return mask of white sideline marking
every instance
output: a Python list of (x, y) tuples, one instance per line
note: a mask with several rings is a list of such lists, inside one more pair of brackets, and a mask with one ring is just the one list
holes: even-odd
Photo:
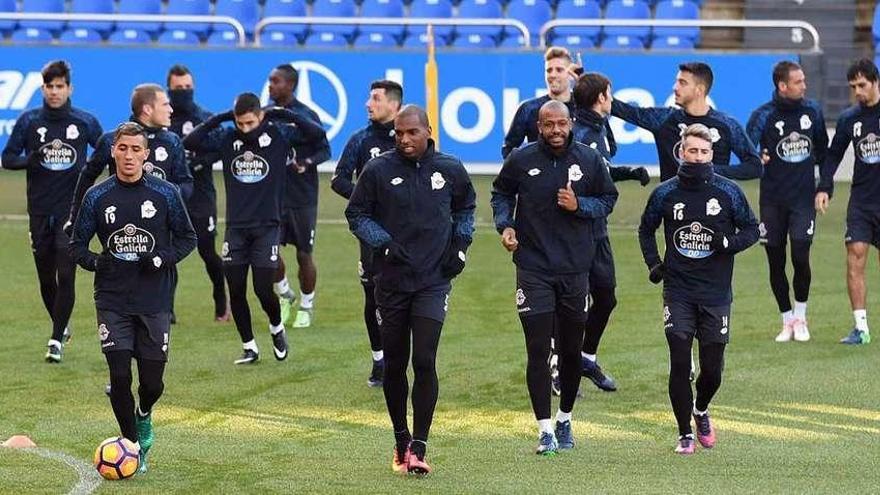
[(102, 479), (92, 465), (67, 454), (50, 450), (43, 448), (28, 448), (20, 451), (33, 453), (45, 458), (62, 462), (75, 470), (78, 476), (78, 482), (71, 489), (67, 495), (90, 495), (100, 484)]

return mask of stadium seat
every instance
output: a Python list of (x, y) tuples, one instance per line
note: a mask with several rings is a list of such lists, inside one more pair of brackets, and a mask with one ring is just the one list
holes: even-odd
[(878, 3), (874, 11), (872, 32), (875, 46), (880, 42), (880, 3)]
[[(401, 0), (363, 0), (360, 17), (395, 18), (399, 18), (403, 17), (403, 4)], [(399, 24), (386, 26), (382, 25), (362, 25), (360, 28), (362, 32), (373, 33), (385, 33), (400, 38), (404, 33), (404, 26)]]
[[(0, 0), (0, 12), (10, 13), (14, 13), (17, 11), (16, 0)], [(15, 29), (17, 25), (17, 21), (5, 20), (0, 20), (0, 35), (7, 33)]]
[[(167, 6), (166, 14), (171, 15), (210, 15), (210, 9), (211, 5), (209, 0), (169, 0)], [(210, 24), (206, 23), (166, 23), (162, 26), (167, 30), (183, 30), (190, 31), (201, 37), (205, 36), (210, 28)]]
[[(266, 0), (263, 12), (263, 18), (284, 16), (291, 17), (302, 17), (306, 16), (306, 5), (305, 0)], [(293, 25), (277, 24), (275, 25), (270, 25), (264, 32), (271, 30), (273, 32), (289, 32), (294, 34), (297, 38), (298, 42), (305, 36), (308, 26), (304, 24)], [(280, 35), (271, 35), (276, 37), (281, 36), (278, 41), (285, 45), (289, 41), (286, 36)], [(261, 37), (261, 43), (267, 41), (267, 38)]]
[[(353, 0), (314, 0), (313, 6), (312, 17), (343, 17), (352, 18), (356, 17), (355, 12), (355, 5)], [(332, 33), (347, 37), (351, 37), (354, 33), (356, 29), (356, 25), (353, 24), (349, 25), (312, 25), (313, 31), (325, 34)], [(339, 41), (334, 38), (325, 37), (327, 41), (330, 40), (331, 46), (339, 46), (333, 44)]]
[(627, 50), (639, 50), (644, 49), (644, 39), (637, 37), (633, 37), (622, 35), (616, 36), (607, 36), (602, 42), (601, 48), (604, 49)]
[(308, 36), (305, 41), (305, 45), (311, 47), (343, 47), (349, 44), (348, 39), (344, 36), (338, 33), (325, 31), (323, 32), (315, 32)]
[[(503, 17), (500, 3), (496, 0), (463, 0), (459, 5), (458, 18), (471, 18), (498, 19)], [(456, 26), (457, 38), (468, 38), (469, 35), (479, 35), (479, 38), (469, 38), (475, 40), (480, 39), (477, 45), (489, 42), (483, 38), (492, 37), (496, 43), (501, 37), (503, 30), (502, 26), (490, 26)], [(470, 42), (464, 42), (465, 46), (470, 45)], [(456, 38), (454, 44), (458, 43)]]
[[(450, 0), (413, 0), (410, 6), (410, 17), (417, 18), (438, 18), (445, 19), (452, 18), (452, 4)], [(448, 39), (452, 37), (453, 30), (453, 26), (435, 26), (433, 31), (436, 36)], [(410, 38), (419, 36), (426, 33), (426, 27), (422, 26), (409, 26), (408, 31)], [(423, 46), (424, 41), (420, 42)]]
[[(161, 0), (119, 0), (118, 9), (119, 14), (159, 15), (161, 7)], [(117, 22), (116, 27), (117, 30), (133, 29), (145, 31), (151, 33), (157, 33), (161, 28), (161, 24), (157, 22), (141, 23), (143, 22)]]
[[(424, 31), (423, 33), (411, 33), (406, 36), (403, 42), (402, 46), (406, 48), (424, 48), (427, 44), (427, 35)], [(445, 37), (446, 36), (435, 35), (435, 47), (444, 47), (449, 45), (449, 38)]]
[(465, 35), (460, 35), (456, 37), (451, 46), (457, 48), (489, 48), (497, 46), (497, 39), (492, 36), (477, 34), (467, 34)]
[[(21, 6), (21, 13), (65, 13), (64, 0), (23, 0)], [(20, 21), (19, 28), (37, 28), (43, 30), (57, 31), (62, 29), (64, 25), (64, 21)]]
[[(262, 47), (289, 47), (298, 46), (301, 42), (301, 38), (290, 31), (275, 30), (272, 26), (262, 31), (260, 35), (260, 43)], [(210, 37), (207, 44), (211, 44)]]
[(357, 48), (380, 48), (397, 47), (399, 44), (397, 38), (389, 33), (381, 32), (361, 32), (355, 40), (353, 46)]
[[(221, 16), (221, 15), (235, 18), (242, 24), (248, 37), (253, 35), (254, 28), (259, 18), (259, 6), (257, 0), (216, 0), (215, 10), (214, 15)], [(232, 28), (228, 25), (222, 24), (214, 24), (213, 30), (227, 30)]]
[[(532, 44), (537, 45), (541, 26), (552, 19), (552, 14), (551, 7), (547, 0), (512, 0), (507, 6), (506, 17), (518, 20), (524, 23), (532, 36)], [(508, 38), (522, 34), (517, 30), (510, 27), (505, 27), (505, 32)]]
[(206, 44), (210, 46), (238, 46), (238, 36), (237, 32), (231, 29), (225, 29), (223, 30), (214, 30), (206, 39)]
[[(605, 19), (650, 19), (651, 15), (649, 5), (642, 0), (612, 0), (607, 5), (605, 12)], [(606, 26), (604, 29), (604, 34), (609, 37), (625, 36), (632, 38), (639, 38), (643, 41), (649, 39), (651, 28), (647, 26), (643, 27), (620, 27)]]
[(149, 33), (143, 30), (131, 29), (118, 29), (109, 36), (108, 41), (112, 44), (147, 44), (152, 42), (152, 39)]
[[(72, 0), (70, 13), (85, 14), (114, 14), (114, 0)], [(106, 33), (113, 29), (113, 21), (76, 21), (68, 23), (68, 30), (76, 28), (82, 28), (99, 31)]]
[(557, 45), (569, 48), (580, 49), (591, 49), (596, 47), (596, 39), (589, 36), (583, 36), (575, 34), (570, 34), (566, 36), (554, 36), (550, 38), (549, 45)]
[[(601, 8), (597, 0), (561, 0), (557, 6), (556, 19), (597, 19), (601, 18)], [(550, 33), (550, 38), (564, 38), (568, 37), (591, 38), (590, 46), (594, 46), (601, 33), (601, 27), (597, 26), (593, 27), (570, 27), (563, 26), (552, 29)]]
[(165, 45), (198, 45), (202, 42), (194, 33), (190, 31), (171, 29), (172, 30), (167, 30), (160, 35), (157, 39), (158, 44)]
[(511, 35), (505, 35), (505, 36), (499, 45), (499, 47), (508, 48), (523, 48), (526, 46), (524, 36), (521, 34), (515, 34)]
[(695, 47), (694, 39), (675, 36), (663, 36), (657, 37), (655, 36), (652, 41), (651, 46), (652, 49), (674, 50), (689, 50)]
[[(699, 19), (700, 13), (699, 6), (688, 0), (662, 0), (656, 5), (655, 14), (655, 19), (678, 19), (695, 20)], [(658, 37), (677, 36), (681, 38), (689, 38), (696, 41), (699, 37), (700, 31), (698, 27), (688, 27), (680, 26), (678, 27), (655, 27), (653, 30), (654, 37)]]
[(84, 28), (69, 28), (63, 31), (59, 37), (59, 42), (66, 44), (89, 43), (101, 43), (103, 39), (102, 35), (96, 30)]
[(49, 30), (31, 27), (27, 28), (21, 27), (12, 33), (10, 40), (15, 43), (49, 43), (53, 40), (53, 36)]

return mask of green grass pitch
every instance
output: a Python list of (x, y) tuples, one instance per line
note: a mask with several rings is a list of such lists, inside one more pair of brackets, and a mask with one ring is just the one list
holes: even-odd
[[(252, 297), (252, 310), (263, 359), (257, 366), (232, 366), (241, 349), (233, 325), (213, 323), (209, 283), (196, 252), (183, 262), (177, 300), (178, 325), (173, 328), (165, 394), (154, 409), (156, 437), (149, 474), (126, 481), (102, 483), (96, 493), (541, 493), (876, 493), (880, 486), (880, 367), (878, 344), (852, 349), (836, 343), (852, 326), (844, 275), (843, 222), (848, 186), (841, 185), (829, 214), (819, 219), (813, 254), (813, 282), (808, 315), (813, 338), (809, 343), (774, 344), (781, 323), (769, 287), (764, 251), (758, 246), (737, 257), (734, 306), (724, 382), (712, 406), (719, 438), (716, 448), (684, 459), (672, 453), (676, 430), (666, 391), (668, 359), (661, 321), (660, 288), (649, 284), (638, 248), (636, 226), (650, 189), (631, 183), (619, 184), (621, 196), (611, 220), (611, 235), (617, 263), (619, 304), (600, 348), (600, 361), (621, 386), (617, 393), (602, 393), (587, 383), (574, 411), (577, 449), (551, 458), (535, 457), (536, 431), (526, 392), (524, 341), (515, 310), (513, 266), (491, 225), (488, 176), (474, 178), (479, 197), (478, 228), (465, 273), (456, 280), (439, 352), (440, 397), (429, 447), (429, 460), (436, 471), (427, 479), (396, 478), (390, 470), (392, 435), (381, 391), (365, 386), (371, 360), (362, 319), (362, 294), (356, 275), (357, 244), (343, 221), (344, 202), (329, 190), (327, 176), (323, 176), (316, 251), (319, 276), (314, 327), (290, 332), (292, 355), (282, 364), (272, 359), (266, 320)], [(103, 386), (108, 376), (95, 331), (91, 273), (78, 271), (77, 302), (72, 321), (74, 336), (59, 366), (42, 362), (51, 324), (40, 301), (27, 235), (27, 222), (7, 216), (25, 214), (24, 174), (1, 172), (0, 181), (0, 261), (0, 439), (27, 433), (39, 446), (89, 461), (98, 442), (118, 432)], [(0, 449), (0, 493), (66, 493), (77, 481), (77, 474), (64, 464), (23, 452)], [(877, 260), (874, 253), (868, 267), (869, 316), (880, 314)], [(744, 184), (753, 207), (757, 210), (757, 182)], [(283, 251), (292, 266), (293, 251)]]

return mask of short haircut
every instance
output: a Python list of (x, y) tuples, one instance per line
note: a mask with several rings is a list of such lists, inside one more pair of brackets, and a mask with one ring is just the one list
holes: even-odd
[(696, 137), (704, 140), (712, 144), (712, 136), (709, 129), (706, 125), (700, 123), (696, 123), (690, 125), (682, 131), (681, 138), (682, 144), (687, 137)]
[(801, 70), (801, 66), (793, 61), (783, 60), (774, 65), (772, 77), (774, 88), (778, 88), (779, 83), (788, 81), (789, 76), (792, 71)]
[(185, 66), (181, 64), (174, 64), (169, 70), (167, 75), (166, 84), (170, 86), (171, 77), (174, 76), (178, 77), (192, 74), (190, 70)]
[(426, 111), (422, 108), (416, 105), (412, 104), (407, 104), (398, 112), (397, 118), (402, 118), (411, 115), (416, 115), (419, 121), (425, 128), (429, 128), (430, 124), (428, 116)]
[(388, 80), (376, 80), (371, 83), (370, 89), (383, 89), (387, 98), (394, 101), (401, 103), (403, 98), (403, 88), (399, 83)]
[(713, 71), (708, 64), (701, 62), (689, 62), (678, 65), (679, 71), (691, 73), (698, 81), (705, 85), (707, 96), (710, 91), (714, 81)]
[(144, 105), (154, 105), (157, 98), (157, 93), (164, 93), (164, 89), (156, 83), (145, 83), (139, 85), (134, 88), (131, 98), (131, 109), (132, 113), (136, 118), (140, 115)]
[(544, 55), (545, 61), (549, 61), (553, 59), (560, 58), (565, 58), (569, 63), (573, 61), (572, 60), (570, 53), (567, 48), (556, 46), (552, 46), (547, 49)]
[(860, 75), (862, 76), (871, 83), (876, 82), (880, 79), (880, 73), (878, 73), (878, 68), (872, 60), (866, 58), (862, 58), (852, 63), (848, 69), (847, 74), (847, 81), (855, 81)]
[(238, 95), (235, 100), (233, 110), (234, 116), (241, 116), (251, 112), (257, 114), (261, 113), (261, 105), (259, 97), (255, 93), (246, 92)]
[(275, 70), (281, 72), (284, 76), (291, 84), (294, 91), (297, 89), (298, 83), (298, 73), (296, 69), (289, 64), (282, 64), (275, 67)]
[(591, 108), (598, 100), (600, 95), (604, 94), (610, 86), (610, 80), (602, 74), (597, 72), (583, 73), (579, 78), (574, 89), (574, 97), (576, 105), (582, 108)]
[(70, 85), (71, 69), (69, 63), (63, 60), (49, 61), (41, 70), (43, 82), (44, 84), (48, 84), (57, 78), (63, 78), (67, 85)]
[(567, 105), (557, 100), (552, 100), (552, 99), (544, 103), (541, 107), (540, 106), (538, 117), (541, 118), (546, 111), (556, 110), (564, 113), (566, 117), (570, 119), (571, 117), (570, 111)]
[(124, 122), (119, 125), (114, 132), (113, 144), (114, 144), (123, 136), (141, 136), (143, 139), (146, 147), (148, 140), (146, 132), (141, 125), (135, 122)]

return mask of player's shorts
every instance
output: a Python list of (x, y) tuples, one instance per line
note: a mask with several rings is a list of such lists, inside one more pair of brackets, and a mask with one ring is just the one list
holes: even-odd
[(760, 204), (760, 216), (761, 222), (759, 226), (760, 243), (770, 246), (785, 246), (787, 237), (793, 242), (802, 242), (811, 243), (814, 235), (816, 213), (814, 207), (793, 207), (769, 204)]
[(124, 314), (111, 311), (97, 309), (98, 334), (103, 354), (115, 351), (131, 351), (135, 358), (158, 361), (167, 361), (170, 338), (170, 313), (166, 312), (145, 315), (139, 314)]
[(277, 268), (279, 256), (279, 229), (276, 225), (250, 228), (227, 228), (220, 254), (224, 264), (232, 266), (241, 265), (249, 265), (256, 268)]
[(591, 290), (599, 288), (612, 288), (616, 287), (616, 281), (614, 260), (609, 237), (605, 236), (597, 241), (593, 264), (589, 273), (589, 282)]
[(358, 273), (361, 283), (366, 286), (370, 286), (374, 285), (374, 280), (375, 274), (373, 265), (374, 249), (367, 244), (361, 241), (360, 243), (360, 258), (358, 262)]
[(47, 215), (31, 215), (29, 218), (29, 233), (32, 251), (37, 256), (42, 256), (59, 252), (67, 253), (70, 239), (64, 232), (63, 228), (65, 220), (60, 219), (59, 217)]
[(515, 295), (517, 310), (521, 318), (536, 314), (543, 314), (553, 312), (575, 321), (586, 321), (589, 308), (589, 273), (561, 274), (548, 274), (517, 268), (517, 287)]
[(431, 319), (442, 323), (445, 319), (448, 308), (448, 302), (452, 284), (442, 283), (412, 292), (407, 292), (384, 289), (378, 285), (374, 291), (377, 309), (377, 320), (381, 328), (384, 320), (386, 325), (408, 325), (410, 317), (421, 317)]
[(880, 210), (873, 210), (861, 208), (850, 204), (847, 210), (845, 242), (848, 243), (859, 242), (863, 242), (871, 244), (876, 247), (880, 248)]
[(665, 300), (663, 310), (664, 328), (667, 333), (680, 332), (698, 340), (702, 343), (716, 343), (727, 344), (729, 340), (729, 326), (731, 305), (710, 306), (681, 301)]
[(313, 251), (317, 218), (317, 207), (304, 207), (306, 208), (286, 209), (282, 212), (281, 245), (294, 245), (298, 252), (310, 253)]
[(214, 238), (217, 234), (216, 216), (212, 215), (206, 216), (200, 216), (192, 215), (190, 218), (198, 239), (209, 238), (207, 237)]

